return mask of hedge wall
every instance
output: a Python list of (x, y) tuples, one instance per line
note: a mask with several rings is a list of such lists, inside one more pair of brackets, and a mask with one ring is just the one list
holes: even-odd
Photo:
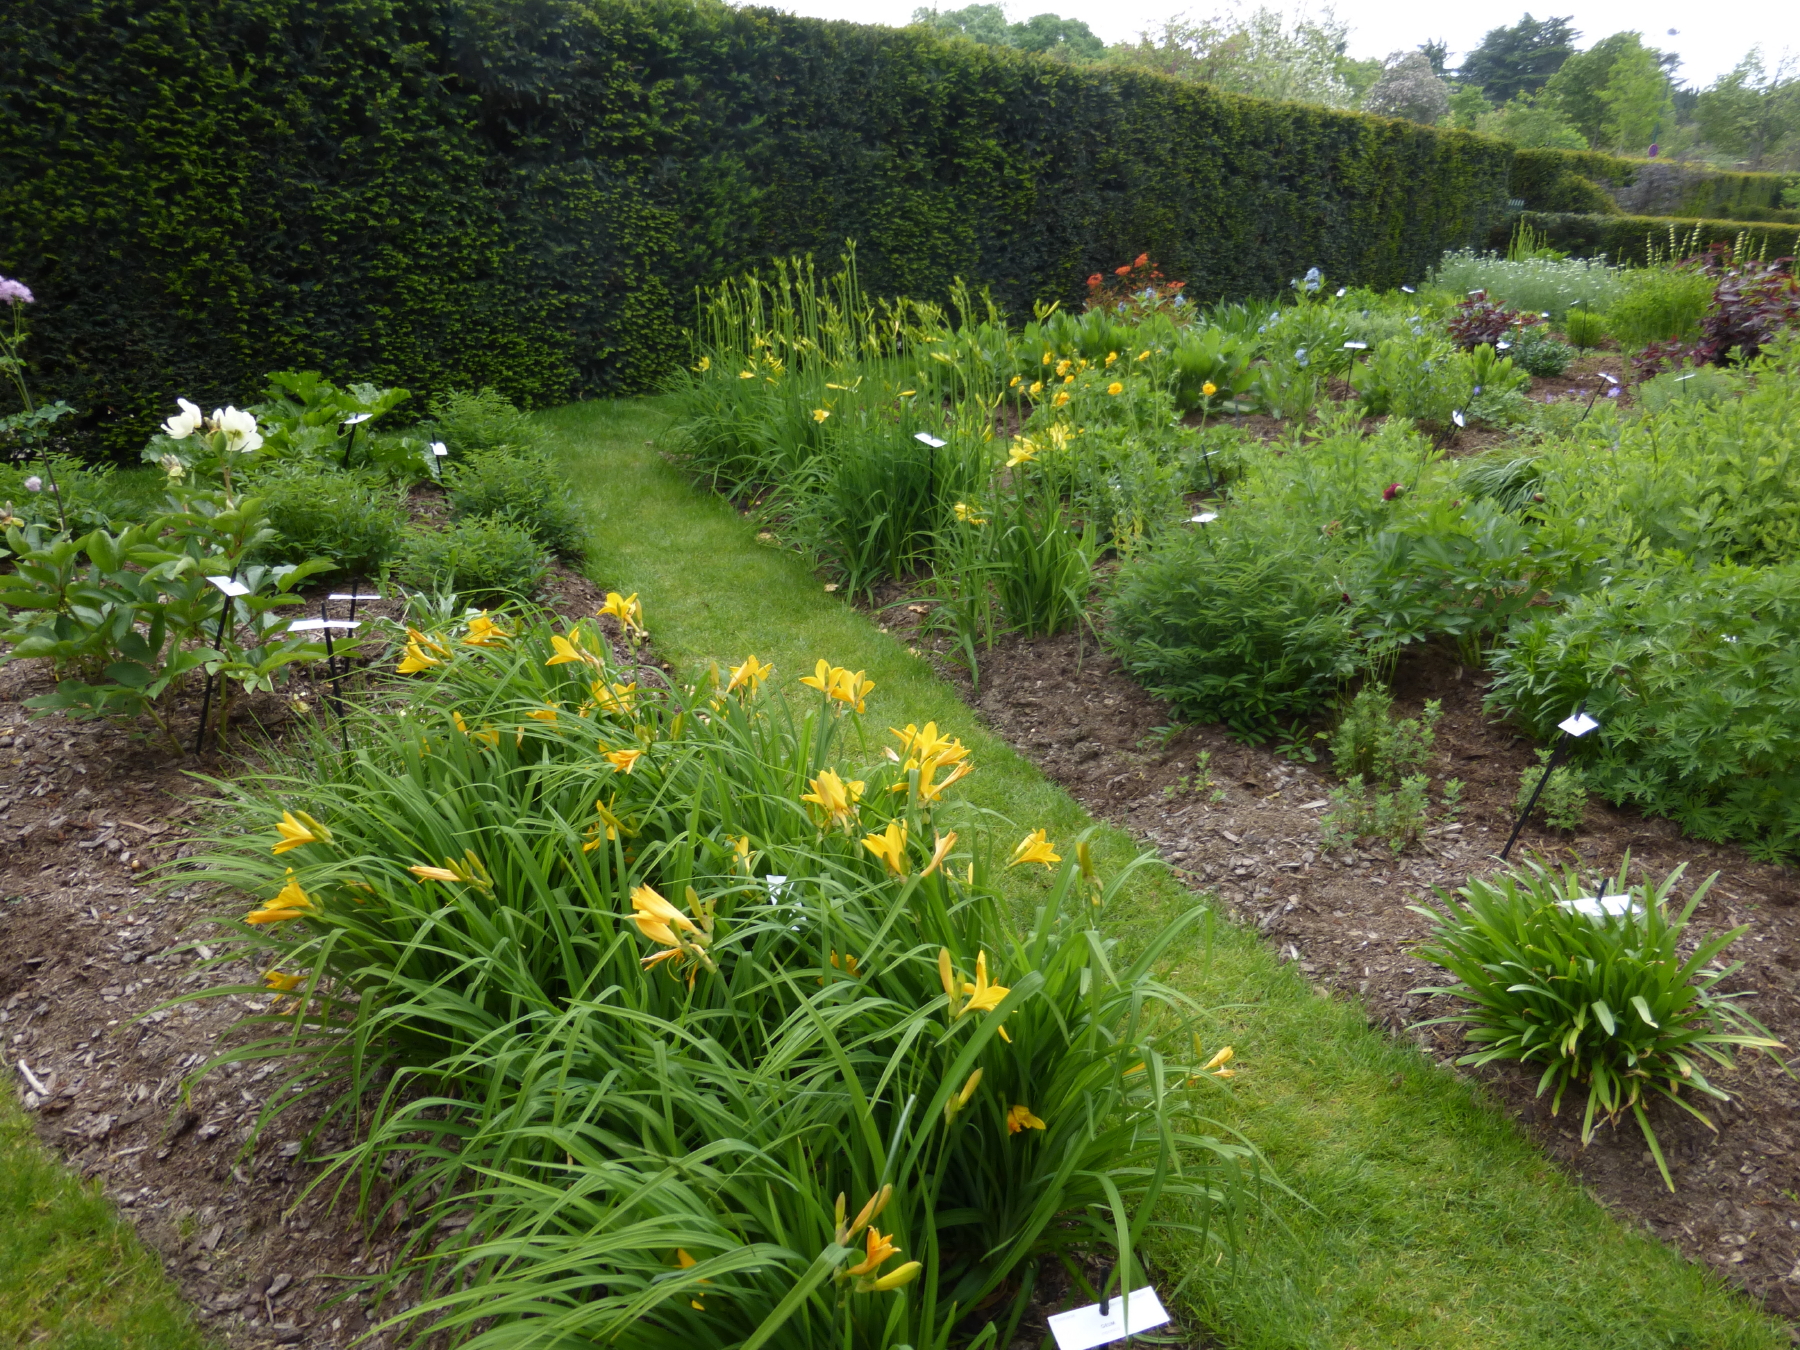
[[(1800, 227), (1727, 220), (1702, 220), (1582, 213), (1557, 213), (1526, 211), (1519, 218), (1544, 237), (1549, 246), (1580, 257), (1605, 256), (1609, 261), (1642, 264), (1652, 248), (1667, 256), (1673, 246), (1686, 247), (1696, 229), (1700, 251), (1716, 241), (1736, 245), (1741, 238), (1750, 254), (1771, 258), (1800, 255)], [(1488, 240), (1490, 248), (1504, 248), (1508, 237), (1506, 228), (1496, 230)]]
[(1512, 195), (1530, 211), (1598, 213), (1697, 219), (1720, 219), (1800, 224), (1800, 211), (1782, 207), (1783, 190), (1800, 177), (1773, 173), (1721, 172), (1668, 160), (1631, 159), (1597, 152), (1523, 148), (1516, 153), (1511, 178)]
[(1445, 248), (1480, 241), (1504, 213), (1511, 148), (1490, 139), (1381, 119), (1250, 100), (1146, 74), (1090, 69), (923, 34), (670, 0), (17, 0), (0, 15), (0, 271), (35, 288), (33, 355), (40, 388), (83, 409), (87, 433), (114, 450), (132, 449), (178, 394), (206, 403), (244, 397), (266, 371), (299, 364), (432, 390), (488, 382), (529, 403), (649, 389), (676, 359), (694, 288), (783, 253), (834, 255), (853, 236), (871, 289), (932, 296), (958, 275), (989, 285), (1015, 311), (1038, 298), (1077, 298), (1085, 276), (1147, 250), (1202, 298), (1271, 292), (1313, 264), (1336, 280), (1389, 285), (1421, 276)]

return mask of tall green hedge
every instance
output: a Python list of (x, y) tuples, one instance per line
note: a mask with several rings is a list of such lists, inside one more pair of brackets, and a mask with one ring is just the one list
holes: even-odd
[(14, 0), (0, 15), (0, 269), (36, 289), (34, 354), (40, 386), (81, 408), (85, 432), (113, 450), (131, 448), (178, 394), (205, 403), (243, 397), (267, 370), (304, 365), (431, 390), (488, 383), (528, 403), (650, 388), (677, 359), (694, 288), (783, 253), (834, 254), (853, 236), (870, 287), (931, 297), (961, 274), (1021, 311), (1034, 299), (1077, 299), (1085, 277), (1146, 250), (1201, 298), (1272, 292), (1314, 264), (1335, 280), (1389, 285), (1421, 276), (1445, 248), (1480, 241), (1504, 212), (1510, 147), (1485, 138), (1380, 119), (1245, 99), (1151, 75), (1090, 68), (925, 35), (682, 0)]
[[(1715, 219), (1800, 224), (1800, 212), (1782, 206), (1783, 189), (1798, 180), (1792, 175), (1757, 172), (1724, 172), (1663, 160), (1632, 159), (1599, 152), (1523, 148), (1515, 154), (1511, 177), (1512, 196), (1529, 211), (1651, 215), (1687, 219)], [(1626, 199), (1623, 212), (1615, 193)]]
[[(1526, 211), (1519, 218), (1554, 248), (1581, 258), (1604, 256), (1613, 263), (1643, 264), (1653, 251), (1665, 257), (1689, 251), (1703, 251), (1713, 243), (1740, 244), (1751, 256), (1771, 258), (1794, 256), (1800, 252), (1800, 226), (1725, 220), (1701, 220), (1585, 213), (1554, 213)], [(1503, 248), (1508, 240), (1503, 228), (1489, 237), (1490, 248)]]

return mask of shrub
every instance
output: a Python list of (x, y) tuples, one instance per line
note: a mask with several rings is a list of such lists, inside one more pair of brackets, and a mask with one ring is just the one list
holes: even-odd
[[(1718, 985), (1740, 967), (1713, 964), (1745, 927), (1702, 939), (1684, 960), (1680, 954), (1687, 924), (1713, 880), (1701, 884), (1678, 915), (1670, 917), (1670, 897), (1684, 866), (1657, 885), (1628, 888), (1640, 912), (1592, 919), (1562, 906), (1588, 890), (1572, 868), (1559, 876), (1535, 865), (1521, 872), (1467, 882), (1454, 900), (1439, 891), (1440, 907), (1414, 907), (1437, 925), (1418, 955), (1447, 969), (1459, 983), (1414, 992), (1452, 995), (1475, 1006), (1424, 1024), (1461, 1023), (1478, 1049), (1457, 1061), (1470, 1066), (1508, 1059), (1543, 1068), (1537, 1095), (1551, 1092), (1553, 1114), (1571, 1087), (1586, 1094), (1581, 1141), (1590, 1142), (1599, 1117), (1611, 1124), (1629, 1110), (1671, 1190), (1675, 1188), (1645, 1108), (1659, 1095), (1711, 1125), (1682, 1092), (1730, 1100), (1701, 1070), (1706, 1060), (1730, 1069), (1733, 1046), (1772, 1050), (1779, 1044)], [(1627, 890), (1622, 878), (1599, 887), (1601, 893)]]
[(542, 547), (527, 528), (502, 517), (475, 517), (453, 522), (441, 531), (416, 530), (407, 535), (399, 563), (399, 575), (406, 584), (423, 589), (446, 588), (473, 602), (531, 598), (543, 580), (549, 567)]
[(1461, 296), (1480, 290), (1496, 301), (1522, 311), (1549, 314), (1556, 320), (1580, 309), (1603, 310), (1622, 292), (1619, 270), (1598, 259), (1536, 260), (1512, 261), (1493, 253), (1479, 254), (1471, 249), (1446, 253), (1431, 277), (1433, 284)]
[(1345, 709), (1329, 741), (1335, 771), (1342, 777), (1358, 776), (1377, 784), (1390, 784), (1423, 765), (1435, 743), (1435, 727), (1442, 714), (1439, 700), (1427, 700), (1421, 718), (1396, 719), (1392, 713), (1392, 693), (1373, 681), (1363, 687)]
[(1606, 312), (1606, 325), (1611, 334), (1629, 351), (1667, 340), (1692, 343), (1700, 337), (1702, 319), (1711, 300), (1715, 284), (1708, 272), (1694, 264), (1642, 268), (1626, 273), (1623, 293)]
[(1606, 322), (1600, 314), (1584, 308), (1571, 308), (1564, 315), (1562, 321), (1565, 335), (1572, 346), (1578, 351), (1596, 349), (1607, 335)]
[(426, 440), (442, 440), (453, 461), (496, 450), (530, 451), (541, 448), (545, 436), (530, 414), (520, 410), (511, 400), (492, 388), (484, 387), (477, 391), (455, 390), (439, 396), (429, 404), (430, 420), (419, 429)]
[(277, 537), (260, 547), (261, 555), (275, 562), (298, 563), (314, 557), (329, 558), (346, 572), (374, 577), (399, 548), (405, 527), (405, 512), (397, 492), (375, 475), (320, 472), (316, 466), (276, 473), (255, 487)]
[(1352, 846), (1363, 836), (1383, 839), (1396, 857), (1417, 842), (1429, 820), (1428, 777), (1422, 774), (1405, 776), (1391, 792), (1373, 791), (1360, 774), (1351, 776), (1343, 786), (1330, 790), (1331, 807), (1320, 817), (1321, 844), (1327, 851)]
[(1278, 514), (1232, 510), (1210, 525), (1168, 532), (1120, 570), (1111, 601), (1108, 638), (1125, 666), (1155, 695), (1169, 700), (1190, 716), (1219, 720), (1246, 737), (1266, 737), (1279, 722), (1318, 712), (1355, 668), (1357, 647), (1348, 607), (1337, 583), (1333, 561), (1315, 525)]
[[(1514, 808), (1515, 816), (1522, 815), (1537, 793), (1536, 808), (1552, 828), (1567, 831), (1579, 830), (1584, 821), (1588, 798), (1584, 778), (1580, 769), (1563, 764), (1552, 770), (1548, 768), (1553, 750), (1540, 748), (1537, 752), (1539, 763), (1522, 771)], [(1549, 780), (1539, 793), (1539, 785), (1549, 771)]]
[(1557, 341), (1541, 330), (1532, 330), (1522, 334), (1513, 341), (1511, 354), (1514, 364), (1531, 375), (1543, 378), (1552, 378), (1562, 376), (1574, 360), (1576, 353), (1572, 346)]
[[(305, 754), (233, 789), (196, 874), (258, 896), (305, 897), (300, 918), (234, 925), (242, 958), (297, 984), (292, 1009), (250, 1020), (272, 1034), (221, 1058), (290, 1062), (334, 1118), (364, 1125), (332, 1167), (364, 1197), (363, 1218), (414, 1218), (402, 1259), (435, 1296), (410, 1312), (410, 1333), (475, 1331), (478, 1348), (548, 1341), (725, 1347), (760, 1342), (805, 1350), (948, 1347), (971, 1306), (1016, 1328), (1039, 1268), (1097, 1248), (1125, 1267), (1164, 1204), (1201, 1243), (1224, 1247), (1249, 1149), (1197, 1132), (1190, 1089), (1216, 1086), (1230, 1050), (1196, 1060), (1201, 1017), (1151, 972), (1203, 916), (1198, 906), (1126, 958), (1094, 925), (1118, 886), (1094, 873), (1082, 839), (1061, 859), (1039, 831), (1014, 849), (1014, 863), (1053, 868), (1026, 932), (995, 885), (982, 816), (939, 794), (964, 747), (898, 732), (897, 763), (868, 746), (851, 695), (793, 704), (746, 679), (684, 697), (627, 683), (592, 625), (506, 634), (484, 618), (481, 634), (462, 624), (415, 638), (425, 669), (395, 715), (363, 716), (356, 757)], [(304, 838), (280, 858), (269, 854), (270, 825), (296, 809)]]
[(1613, 802), (1671, 818), (1702, 839), (1743, 841), (1755, 857), (1786, 862), (1800, 856), (1800, 667), (1792, 637), (1800, 627), (1800, 563), (1756, 569), (1721, 564), (1701, 571), (1661, 570), (1622, 579), (1569, 605), (1565, 611), (1516, 627), (1508, 643), (1493, 654), (1492, 702), (1547, 741), (1557, 722), (1581, 705), (1601, 723), (1580, 763), (1588, 786)]
[(493, 450), (451, 469), (447, 477), (452, 518), (459, 519), (488, 516), (507, 518), (527, 529), (540, 545), (565, 559), (578, 560), (585, 554), (586, 525), (583, 513), (565, 486), (561, 473), (546, 460)]

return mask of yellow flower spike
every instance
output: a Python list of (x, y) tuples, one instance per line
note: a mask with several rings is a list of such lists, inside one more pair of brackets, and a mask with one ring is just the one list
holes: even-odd
[(1027, 1105), (1017, 1104), (1009, 1108), (1006, 1120), (1006, 1129), (1009, 1134), (1016, 1134), (1028, 1129), (1046, 1130), (1046, 1123), (1031, 1112)]
[(845, 781), (833, 769), (823, 771), (808, 784), (813, 791), (802, 795), (801, 800), (816, 806), (815, 819), (824, 827), (841, 826), (847, 829), (853, 824), (865, 783), (859, 780)]
[(915, 1280), (922, 1270), (922, 1263), (916, 1260), (905, 1263), (887, 1275), (876, 1280), (872, 1286), (873, 1290), (884, 1292), (902, 1288)]
[(813, 411), (812, 416), (815, 423), (822, 423), (828, 419), (831, 414), (828, 409), (820, 408)]
[(910, 397), (915, 395), (917, 391), (914, 389), (905, 389), (900, 391), (899, 396), (902, 397)]
[(1210, 398), (1214, 396), (1218, 391), (1217, 386), (1208, 380), (1202, 387), (1203, 396)]
[(492, 891), (492, 882), (486, 870), (472, 850), (467, 850), (462, 860), (446, 859), (443, 867), (424, 865), (413, 865), (407, 869), (421, 880), (432, 880), (470, 884), (484, 891)]
[(770, 664), (759, 662), (754, 654), (750, 654), (741, 666), (730, 668), (731, 678), (724, 691), (728, 694), (740, 688), (744, 689), (748, 695), (754, 696), (763, 682), (772, 674), (774, 667)]
[(1014, 850), (1008, 864), (1008, 868), (1030, 863), (1040, 863), (1049, 868), (1062, 860), (1047, 839), (1047, 830), (1039, 829), (1027, 835)]
[(956, 842), (958, 836), (954, 830), (946, 834), (936, 835), (932, 857), (929, 863), (920, 873), (921, 878), (928, 876), (938, 869)]
[(906, 877), (910, 870), (906, 852), (907, 828), (903, 821), (891, 820), (883, 834), (866, 836), (862, 842), (869, 851), (884, 862), (889, 875), (902, 878)]
[(275, 896), (262, 902), (258, 908), (245, 915), (245, 922), (255, 925), (289, 920), (317, 911), (317, 906), (300, 886), (292, 869), (286, 869), (286, 883)]
[(281, 837), (280, 841), (273, 845), (271, 851), (277, 855), (313, 842), (330, 843), (332, 838), (330, 831), (307, 813), (284, 811), (281, 821), (275, 825)]
[(554, 722), (558, 719), (559, 711), (557, 706), (549, 706), (538, 708), (527, 711), (526, 716), (533, 719), (548, 722)]
[(645, 753), (640, 749), (627, 749), (606, 753), (603, 757), (616, 771), (629, 775), (634, 772), (636, 762)]
[(469, 621), (468, 630), (461, 640), (467, 645), (482, 647), (502, 645), (510, 638), (511, 634), (488, 618), (486, 611), (482, 611)]
[(301, 985), (306, 977), (301, 975), (284, 973), (278, 969), (271, 969), (264, 972), (263, 977), (265, 987), (275, 992), (289, 992)]
[(1016, 437), (1012, 443), (1005, 467), (1012, 468), (1022, 464), (1031, 462), (1041, 447), (1026, 437)]
[(569, 636), (553, 635), (551, 641), (555, 654), (545, 662), (546, 667), (572, 663), (585, 663), (597, 669), (603, 667), (600, 658), (586, 651), (581, 645), (579, 631), (572, 631)]
[(1110, 396), (1116, 396), (1124, 391), (1124, 385), (1118, 381), (1113, 381), (1107, 386), (1106, 393)]

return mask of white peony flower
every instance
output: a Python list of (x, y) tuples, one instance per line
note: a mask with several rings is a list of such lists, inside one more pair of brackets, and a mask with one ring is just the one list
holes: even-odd
[(248, 453), (262, 447), (263, 439), (258, 431), (255, 417), (252, 413), (229, 406), (222, 410), (215, 410), (211, 421), (212, 429), (225, 433), (227, 451)]
[(177, 399), (178, 405), (181, 410), (179, 414), (167, 420), (163, 425), (164, 432), (172, 439), (181, 440), (193, 434), (203, 425), (204, 419), (202, 412), (197, 406), (185, 399)]

